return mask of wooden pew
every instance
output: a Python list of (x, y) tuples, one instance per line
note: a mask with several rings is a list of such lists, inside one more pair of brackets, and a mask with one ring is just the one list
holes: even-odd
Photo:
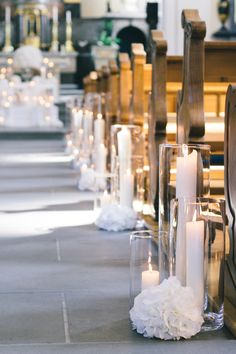
[(101, 91), (104, 93), (108, 93), (109, 91), (109, 82), (111, 73), (110, 72), (110, 68), (107, 66), (102, 66), (102, 72), (101, 87)]
[[(236, 69), (235, 65), (236, 57), (236, 41), (205, 41), (204, 45), (205, 51), (205, 66), (204, 81), (212, 83), (227, 82), (236, 82)], [(183, 56), (168, 56), (167, 61), (167, 82), (180, 82), (182, 79), (182, 72)]]
[[(197, 10), (184, 10), (182, 14), (182, 25), (185, 34), (183, 68), (183, 84), (181, 93), (177, 96), (177, 142), (182, 143), (194, 142), (201, 143), (209, 143), (214, 151), (219, 150), (215, 155), (219, 161), (220, 157), (222, 157), (221, 165), (223, 163), (223, 135), (221, 129), (221, 134), (216, 135), (214, 131), (205, 133), (206, 121), (209, 126), (209, 122), (205, 116), (204, 107), (204, 61), (205, 57), (204, 42), (204, 38), (206, 30), (205, 25), (200, 19)], [(220, 195), (224, 195), (223, 170), (223, 165), (211, 169), (211, 194)], [(213, 124), (211, 124), (211, 129), (213, 129)], [(208, 139), (210, 135), (212, 139)]]
[(84, 94), (89, 93), (95, 93), (97, 89), (97, 72), (95, 71), (93, 71), (83, 79), (84, 89)]
[(159, 161), (159, 145), (166, 142), (167, 109), (166, 90), (166, 83), (167, 61), (166, 57), (167, 49), (167, 43), (163, 36), (163, 32), (156, 30), (152, 30), (151, 34), (152, 40), (151, 45), (152, 51), (152, 109), (149, 121), (149, 150), (150, 172), (151, 197), (154, 205), (156, 216), (158, 216), (158, 211), (159, 177), (158, 171)]
[[(236, 81), (236, 69), (235, 65), (236, 59), (236, 41), (232, 42), (214, 41), (206, 41), (204, 44), (205, 54), (204, 77), (204, 107), (206, 122), (206, 133), (204, 139), (200, 139), (211, 144), (214, 151), (218, 152), (223, 150), (223, 135), (225, 98), (228, 86), (228, 82), (232, 82)], [(167, 107), (170, 123), (174, 122), (176, 102), (177, 102), (177, 93), (181, 87), (183, 60), (182, 56), (167, 56)], [(173, 128), (173, 124), (170, 124), (168, 130), (168, 134), (171, 140), (175, 139), (175, 132)]]
[(146, 63), (144, 66), (144, 86), (143, 84), (144, 92), (144, 116), (150, 112), (151, 106), (150, 108), (151, 102), (152, 83), (152, 64), (150, 64)]
[(144, 69), (146, 62), (146, 54), (144, 50), (143, 45), (138, 43), (132, 43), (132, 69), (133, 73), (132, 80), (132, 114), (133, 112), (132, 120), (134, 124), (143, 125), (144, 117), (144, 110), (145, 112), (144, 105), (145, 98), (144, 89)]
[(205, 133), (204, 100), (203, 92), (204, 74), (204, 40), (206, 32), (206, 24), (200, 18), (197, 10), (183, 10), (182, 15), (182, 26), (184, 30), (184, 47), (183, 70), (183, 83), (182, 90), (178, 93), (177, 104), (177, 143), (187, 143), (197, 138), (202, 138)]
[(236, 337), (236, 187), (235, 183), (236, 177), (236, 156), (235, 152), (236, 138), (236, 85), (233, 86), (229, 86), (227, 93), (226, 102), (225, 125), (225, 146), (224, 150), (225, 156), (225, 195), (228, 224), (228, 229), (230, 240), (230, 252), (226, 259), (225, 280), (225, 314), (226, 312), (225, 320), (227, 325)]
[(119, 96), (120, 118), (120, 123), (127, 123), (129, 122), (130, 114), (130, 103), (132, 87), (132, 79), (131, 62), (129, 57), (127, 53), (119, 53), (120, 76), (119, 89)]
[(119, 72), (117, 64), (115, 60), (110, 60), (109, 65), (110, 73), (108, 87), (108, 91), (111, 95), (110, 100), (111, 98), (110, 107), (110, 112), (113, 123), (114, 122), (118, 121), (117, 120), (119, 108)]

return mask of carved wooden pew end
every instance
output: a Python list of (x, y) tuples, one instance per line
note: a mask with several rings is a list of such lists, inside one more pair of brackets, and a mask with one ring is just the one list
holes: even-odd
[(236, 176), (236, 156), (235, 152), (236, 136), (236, 86), (232, 86), (230, 85), (227, 92), (226, 101), (225, 126), (225, 150), (224, 148), (225, 156), (225, 190), (226, 210), (228, 222), (228, 229), (230, 240), (230, 252), (226, 259), (226, 268), (225, 272), (226, 276), (225, 283), (225, 320), (227, 325), (234, 335), (236, 336), (236, 188), (235, 184)]

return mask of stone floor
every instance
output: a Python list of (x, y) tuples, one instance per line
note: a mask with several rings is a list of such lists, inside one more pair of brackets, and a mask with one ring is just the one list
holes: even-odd
[(63, 141), (0, 141), (0, 327), (0, 353), (6, 354), (51, 353), (59, 354), (68, 353), (134, 354), (153, 353), (192, 353), (215, 353), (235, 353), (235, 342), (226, 328), (216, 333), (200, 334), (190, 341), (166, 342), (145, 339), (131, 330), (128, 317), (129, 283), (129, 233), (111, 233), (98, 231), (93, 224), (94, 215), (92, 209), (92, 194), (79, 192), (76, 188), (76, 172), (71, 169), (69, 158), (63, 154)]

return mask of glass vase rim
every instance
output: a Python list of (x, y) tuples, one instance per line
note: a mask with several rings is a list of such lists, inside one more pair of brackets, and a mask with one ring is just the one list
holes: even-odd
[[(131, 158), (131, 161), (137, 160), (141, 160), (144, 161), (144, 156), (140, 154), (134, 154), (136, 155), (131, 155), (130, 160)], [(114, 155), (114, 158), (117, 158), (119, 161), (119, 155)], [(125, 157), (124, 160), (129, 159), (129, 157)]]
[(123, 124), (117, 123), (119, 124), (114, 124), (110, 127), (114, 128), (112, 127), (119, 128), (125, 127), (130, 128), (137, 128), (141, 129), (140, 125), (136, 124)]
[[(168, 236), (168, 231), (160, 230), (135, 230), (137, 231), (133, 231), (130, 235), (130, 240), (139, 239), (156, 239), (163, 235)], [(146, 232), (146, 236), (145, 234)]]
[(117, 173), (111, 172), (107, 172), (103, 173), (95, 172), (95, 179), (98, 178), (115, 178), (117, 177)]
[(161, 146), (160, 147), (176, 148), (180, 148), (184, 146), (186, 146), (190, 148), (195, 148), (205, 150), (209, 150), (209, 151), (211, 150), (211, 146), (209, 144), (205, 144), (195, 143), (197, 144), (191, 143), (182, 143), (184, 144), (178, 143), (173, 143), (175, 144), (167, 143), (163, 143), (159, 145)]
[(190, 204), (197, 204), (206, 203), (210, 204), (217, 203), (223, 205), (221, 204), (225, 204), (225, 199), (223, 198), (216, 198), (209, 196), (211, 197), (201, 197), (195, 196), (197, 197), (186, 197), (174, 198), (171, 200), (178, 202), (179, 200), (183, 200)]

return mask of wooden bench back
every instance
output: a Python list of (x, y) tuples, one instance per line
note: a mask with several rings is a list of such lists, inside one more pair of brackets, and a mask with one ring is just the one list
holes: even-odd
[(206, 24), (200, 18), (197, 10), (183, 10), (182, 15), (182, 26), (184, 30), (184, 47), (183, 68), (182, 89), (179, 93), (177, 99), (177, 143), (187, 143), (195, 138), (200, 138), (204, 136), (205, 130), (204, 105), (203, 82), (204, 84), (204, 40), (206, 32)]
[(225, 192), (226, 208), (228, 223), (228, 228), (230, 240), (230, 252), (226, 259), (225, 280), (225, 311), (226, 315), (225, 318), (227, 326), (231, 329), (232, 333), (236, 336), (236, 187), (235, 183), (236, 177), (236, 156), (235, 152), (236, 136), (236, 85), (232, 86), (230, 85), (227, 92), (226, 99), (225, 126), (225, 143), (224, 147), (225, 165)]
[(119, 72), (117, 64), (115, 60), (110, 60), (109, 65), (110, 73), (108, 87), (108, 92), (110, 92), (111, 98), (111, 103), (110, 101), (111, 107), (110, 106), (111, 114), (111, 115), (114, 120), (117, 120), (118, 113), (119, 97)]
[(120, 78), (119, 87), (119, 94), (120, 118), (120, 122), (123, 123), (127, 123), (129, 122), (130, 112), (130, 103), (132, 87), (132, 79), (131, 62), (129, 57), (127, 53), (119, 53)]
[(133, 119), (133, 123), (141, 125), (143, 124), (144, 116), (144, 110), (145, 112), (144, 105), (145, 98), (144, 89), (144, 70), (146, 62), (146, 52), (145, 52), (142, 44), (132, 43), (132, 68), (133, 72), (132, 81), (132, 101)]

